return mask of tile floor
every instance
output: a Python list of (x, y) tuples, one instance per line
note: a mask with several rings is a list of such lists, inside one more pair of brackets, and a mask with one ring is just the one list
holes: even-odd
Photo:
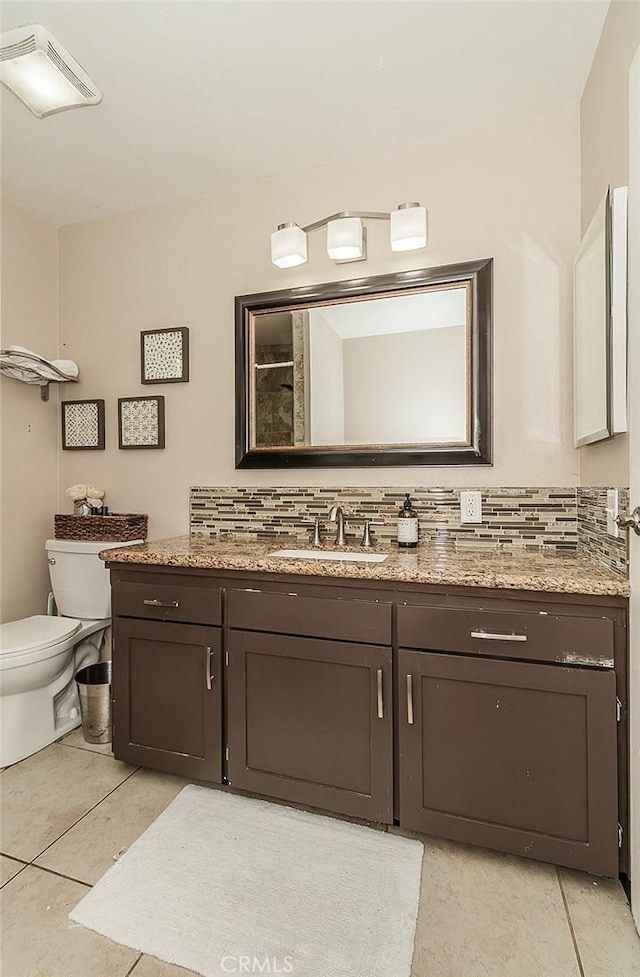
[[(189, 972), (116, 944), (67, 920), (69, 911), (112, 864), (114, 854), (129, 846), (185, 786), (180, 778), (130, 766), (114, 759), (109, 748), (87, 745), (78, 730), (34, 756), (0, 773), (1, 808), (0, 905), (2, 914), (1, 973), (6, 977), (188, 977)], [(412, 977), (640, 977), (640, 944), (621, 885), (568, 870), (446, 842), (426, 838), (421, 894)]]

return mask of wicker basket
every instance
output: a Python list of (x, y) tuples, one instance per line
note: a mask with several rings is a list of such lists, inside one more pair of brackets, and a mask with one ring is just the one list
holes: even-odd
[(59, 514), (54, 515), (54, 538), (84, 541), (124, 542), (140, 539), (147, 539), (148, 514), (118, 514), (114, 513), (106, 516), (92, 515), (85, 516), (81, 515)]

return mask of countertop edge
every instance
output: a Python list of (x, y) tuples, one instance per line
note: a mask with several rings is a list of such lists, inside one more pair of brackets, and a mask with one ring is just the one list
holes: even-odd
[[(341, 581), (346, 579), (365, 582), (441, 586), (451, 586), (519, 592), (531, 592), (629, 598), (630, 592), (628, 580), (598, 564), (576, 558), (574, 567), (563, 565), (553, 566), (553, 557), (536, 557), (550, 562), (548, 567), (527, 570), (526, 566), (517, 569), (473, 568), (451, 565), (444, 567), (430, 566), (425, 560), (435, 555), (425, 549), (421, 555), (411, 550), (408, 559), (424, 556), (425, 566), (403, 566), (397, 561), (408, 558), (405, 553), (389, 552), (393, 562), (386, 564), (337, 563), (333, 561), (270, 558), (265, 550), (282, 543), (250, 540), (234, 544), (246, 547), (243, 553), (228, 553), (229, 542), (211, 541), (208, 552), (190, 552), (191, 538), (186, 536), (100, 551), (99, 556), (107, 565), (209, 570), (324, 578)], [(471, 556), (486, 562), (487, 552), (470, 553), (465, 551), (446, 554), (452, 564), (468, 561)], [(529, 557), (535, 565), (536, 556), (524, 553), (517, 556), (524, 564)], [(198, 537), (195, 544), (206, 547), (207, 543)], [(227, 548), (225, 552), (216, 552), (216, 544)], [(435, 557), (443, 559), (442, 553)]]

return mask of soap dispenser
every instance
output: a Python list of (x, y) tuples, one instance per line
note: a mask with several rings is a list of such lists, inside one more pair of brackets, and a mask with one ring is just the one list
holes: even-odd
[(398, 546), (402, 548), (416, 548), (418, 541), (418, 514), (412, 507), (409, 493), (406, 493), (404, 503), (398, 514), (398, 527), (397, 538)]

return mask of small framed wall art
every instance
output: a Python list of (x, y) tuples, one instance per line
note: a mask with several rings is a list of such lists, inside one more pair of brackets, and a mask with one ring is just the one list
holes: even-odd
[(189, 381), (189, 327), (178, 327), (165, 329), (141, 331), (141, 383), (147, 384)]
[(62, 439), (62, 450), (105, 450), (105, 402), (102, 398), (97, 400), (61, 401)]
[(165, 447), (165, 409), (163, 396), (131, 397), (118, 399), (118, 421), (119, 449), (144, 448), (152, 448), (161, 449)]

